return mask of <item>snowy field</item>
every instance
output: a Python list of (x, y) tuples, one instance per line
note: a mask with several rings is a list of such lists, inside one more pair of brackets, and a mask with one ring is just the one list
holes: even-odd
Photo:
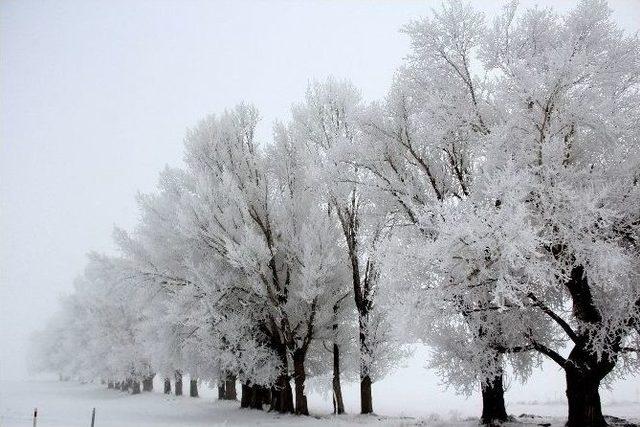
[[(55, 380), (5, 381), (0, 382), (0, 427), (32, 426), (32, 408), (39, 407), (38, 426), (62, 427), (89, 426), (91, 408), (96, 407), (96, 427), (152, 427), (243, 425), (348, 425), (369, 424), (384, 425), (469, 426), (476, 425), (480, 409), (479, 395), (474, 394), (467, 399), (443, 388), (434, 372), (422, 367), (426, 353), (420, 348), (400, 369), (374, 385), (374, 409), (378, 415), (370, 416), (351, 415), (336, 417), (327, 414), (331, 412), (331, 399), (310, 381), (309, 401), (311, 417), (272, 414), (251, 410), (240, 410), (238, 402), (222, 402), (215, 399), (216, 391), (201, 384), (199, 398), (168, 396), (161, 393), (162, 387), (161, 380), (156, 377), (155, 392), (132, 396), (97, 384), (62, 383)], [(535, 374), (525, 386), (512, 381), (506, 394), (508, 411), (520, 422), (534, 425), (550, 421), (553, 426), (562, 426), (566, 412), (562, 375), (551, 365), (544, 364), (545, 375)], [(640, 385), (636, 377), (613, 385), (612, 389), (602, 391), (604, 413), (640, 423)], [(352, 415), (358, 412), (358, 385), (345, 383), (344, 387), (346, 411)], [(524, 418), (521, 414), (534, 414), (544, 418)], [(185, 377), (185, 392), (189, 383)], [(544, 377), (545, 381), (535, 381)]]

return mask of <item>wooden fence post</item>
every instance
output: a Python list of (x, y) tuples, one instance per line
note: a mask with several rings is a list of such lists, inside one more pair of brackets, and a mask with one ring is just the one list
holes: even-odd
[(91, 423), (91, 427), (94, 427), (95, 423), (95, 415), (96, 411), (94, 407), (92, 410)]
[(36, 427), (37, 425), (37, 408), (34, 408), (33, 421), (33, 427)]

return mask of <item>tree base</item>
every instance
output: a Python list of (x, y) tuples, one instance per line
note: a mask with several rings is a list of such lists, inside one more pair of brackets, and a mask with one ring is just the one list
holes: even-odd
[(499, 426), (508, 420), (505, 406), (504, 397), (503, 378), (501, 374), (486, 382), (486, 384), (482, 384), (482, 400), (483, 406), (481, 420), (481, 424), (488, 426)]
[(191, 379), (190, 382), (190, 397), (195, 397), (195, 398), (199, 397), (197, 381), (197, 379)]
[(567, 427), (604, 427), (608, 425), (602, 413), (601, 404), (599, 393), (599, 380), (588, 373), (574, 372), (568, 369), (566, 373), (567, 385), (567, 390), (566, 392), (569, 406)]
[(140, 381), (136, 380), (131, 382), (133, 383), (132, 384), (131, 389), (132, 389), (131, 394), (140, 394), (141, 392)]
[(361, 414), (369, 414), (373, 413), (372, 400), (372, 382), (370, 376), (366, 375), (361, 378), (360, 386), (361, 408)]
[(153, 380), (155, 375), (150, 375), (152, 376), (145, 377), (142, 382), (142, 387), (143, 391), (148, 392), (154, 391), (153, 390)]
[(175, 381), (174, 394), (177, 396), (181, 396), (183, 393), (183, 389), (182, 376), (180, 373), (176, 373), (175, 376)]

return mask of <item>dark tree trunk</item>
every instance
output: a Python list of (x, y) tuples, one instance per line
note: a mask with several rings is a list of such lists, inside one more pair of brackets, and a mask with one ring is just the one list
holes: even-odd
[(110, 381), (108, 381), (107, 386), (108, 389), (113, 389), (114, 387), (114, 382)]
[(175, 383), (174, 392), (176, 396), (181, 396), (183, 393), (182, 372), (176, 371), (175, 374)]
[(114, 387), (116, 390), (120, 390), (121, 392), (122, 388), (122, 383), (120, 382), (114, 382)]
[(370, 359), (369, 355), (369, 351), (366, 340), (366, 334), (365, 319), (367, 318), (368, 312), (366, 308), (363, 309), (359, 311), (359, 332), (360, 354), (360, 386), (361, 408), (361, 414), (366, 414), (373, 413), (372, 400), (372, 383), (368, 368), (364, 361)]
[(268, 405), (270, 404), (272, 397), (272, 393), (271, 389), (266, 387), (260, 386), (261, 387), (262, 397), (262, 403)]
[(364, 361), (369, 359), (369, 351), (366, 340), (366, 334), (365, 319), (367, 318), (368, 312), (366, 308), (364, 308), (359, 310), (359, 332), (360, 354), (360, 387), (361, 409), (361, 414), (368, 414), (373, 413), (372, 400), (372, 383), (368, 368)]
[(171, 383), (169, 378), (165, 378), (164, 381), (164, 394), (170, 394), (171, 392)]
[(368, 414), (373, 412), (372, 403), (372, 383), (371, 379), (369, 375), (364, 375), (366, 376), (361, 377), (360, 387), (361, 407), (361, 414)]
[(217, 385), (217, 390), (218, 400), (224, 400), (225, 398), (225, 375), (223, 371), (219, 371)]
[(217, 384), (218, 396), (218, 400), (224, 400), (225, 398), (225, 376), (224, 372), (220, 371), (218, 380)]
[(131, 381), (129, 378), (121, 383), (121, 391), (127, 392), (130, 390), (131, 386)]
[(567, 427), (601, 427), (607, 425), (602, 413), (599, 392), (600, 379), (591, 377), (591, 375), (579, 372), (573, 369), (567, 369), (566, 374), (567, 388), (566, 392), (568, 401), (568, 418)]
[(140, 394), (141, 392), (140, 381), (138, 380), (133, 380), (131, 385), (132, 389), (132, 394)]
[(251, 397), (250, 406), (253, 409), (262, 410), (263, 408), (263, 387), (256, 385), (254, 385), (250, 388), (252, 389), (251, 393)]
[(190, 397), (199, 397), (197, 379), (190, 379)]
[[(361, 408), (361, 414), (368, 414), (373, 413), (372, 394), (372, 382), (368, 365), (372, 355), (367, 342), (367, 321), (372, 302), (368, 299), (371, 277), (371, 273), (368, 267), (367, 269), (370, 272), (366, 274), (363, 282), (363, 286), (360, 286), (356, 289), (354, 288), (356, 307), (358, 312), (359, 330), (360, 369), (360, 386)], [(358, 278), (360, 277), (358, 272)]]
[(155, 376), (155, 373), (144, 378), (142, 382), (143, 391), (148, 392), (154, 391), (153, 390), (153, 380)]
[(483, 404), (481, 420), (482, 424), (490, 426), (497, 426), (507, 421), (507, 416), (504, 399), (503, 376), (501, 373), (481, 386), (482, 392), (482, 402)]
[(340, 353), (338, 345), (336, 341), (338, 336), (338, 324), (337, 322), (340, 299), (333, 307), (334, 321), (332, 328), (334, 337), (333, 350), (333, 376), (332, 380), (333, 396), (333, 414), (344, 414), (344, 404), (342, 395), (340, 377), (341, 373), (340, 362)]
[(281, 372), (276, 381), (276, 382), (271, 391), (271, 410), (280, 412), (281, 413), (294, 413), (294, 408), (292, 391), (290, 383), (290, 379), (288, 373), (288, 361), (286, 347), (280, 343), (273, 343), (274, 348), (280, 357), (282, 364)]
[(298, 350), (293, 353), (294, 372), (295, 392), (295, 413), (299, 415), (309, 415), (307, 403), (307, 399), (305, 393), (305, 385), (306, 375), (304, 365), (305, 355), (306, 351)]
[(351, 266), (354, 302), (358, 313), (359, 331), (360, 371), (361, 414), (373, 413), (371, 386), (371, 378), (365, 361), (370, 359), (370, 351), (367, 345), (367, 336), (366, 322), (373, 303), (371, 299), (372, 287), (377, 279), (374, 263), (370, 258), (366, 263), (364, 271), (364, 277), (361, 277), (360, 268), (358, 233), (359, 216), (356, 193), (354, 189), (351, 198), (351, 206), (343, 209), (337, 206), (339, 218), (341, 222)]
[(270, 400), (269, 397), (269, 393), (267, 388), (259, 385), (253, 385), (252, 387), (250, 407), (254, 409), (262, 410), (264, 404), (268, 404)]
[[(599, 393), (599, 387), (601, 380), (615, 368), (617, 353), (604, 353), (600, 358), (588, 348), (589, 337), (576, 332), (574, 340), (575, 345), (564, 364), (567, 386), (566, 392), (568, 401), (568, 427), (597, 427), (606, 426), (602, 411)], [(571, 295), (573, 304), (573, 315), (581, 322), (589, 324), (595, 329), (602, 325), (602, 317), (593, 299), (589, 282), (582, 266), (573, 266), (570, 279), (565, 285)], [(619, 333), (609, 344), (611, 348), (619, 348), (624, 333)]]
[(271, 391), (271, 410), (277, 411), (281, 413), (294, 413), (294, 408), (292, 391), (290, 383), (290, 379), (288, 375), (284, 373), (281, 373)]
[(252, 386), (248, 383), (242, 383), (241, 386), (241, 408), (248, 408), (251, 406), (251, 402), (253, 398), (253, 390)]
[(333, 345), (333, 377), (332, 381), (333, 391), (333, 403), (334, 413), (340, 414), (344, 414), (344, 406), (341, 388), (340, 375), (340, 357), (338, 345), (335, 342)]
[(228, 373), (225, 380), (225, 384), (224, 389), (225, 387), (224, 400), (237, 400), (236, 383), (236, 376), (232, 374)]
[(615, 360), (604, 357), (599, 358), (585, 347), (586, 338), (581, 338), (572, 350), (565, 364), (565, 372), (567, 387), (566, 393), (568, 401), (568, 427), (599, 427), (607, 425), (602, 413), (601, 402), (599, 394), (599, 387), (603, 378), (611, 372), (615, 365)]

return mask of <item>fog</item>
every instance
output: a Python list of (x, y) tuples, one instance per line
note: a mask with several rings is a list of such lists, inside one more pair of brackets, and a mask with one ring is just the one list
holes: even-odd
[[(177, 1), (5, 1), (0, 4), (1, 129), (0, 138), (0, 248), (0, 379), (19, 379), (27, 376), (26, 349), (30, 333), (44, 325), (48, 317), (56, 310), (59, 296), (72, 291), (74, 277), (82, 271), (88, 250), (110, 251), (113, 224), (131, 229), (138, 217), (134, 194), (153, 190), (159, 170), (166, 164), (180, 164), (184, 131), (208, 113), (220, 111), (242, 100), (254, 103), (262, 113), (261, 138), (269, 139), (273, 120), (286, 117), (290, 105), (303, 97), (308, 81), (331, 74), (352, 79), (368, 100), (383, 98), (396, 67), (408, 51), (408, 39), (397, 30), (409, 20), (423, 15), (440, 2), (414, 1), (354, 1), (295, 2)], [(640, 29), (640, 2), (633, 0), (609, 2), (619, 23), (630, 32)], [(567, 9), (576, 2), (547, 0), (537, 3)], [(498, 9), (502, 1), (485, 1), (481, 6), (488, 14)], [(523, 0), (523, 7), (536, 3)]]

